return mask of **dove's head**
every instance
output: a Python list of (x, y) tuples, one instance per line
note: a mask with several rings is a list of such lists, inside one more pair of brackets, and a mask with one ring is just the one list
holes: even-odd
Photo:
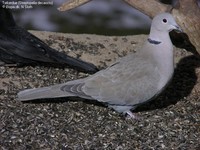
[(173, 30), (179, 30), (177, 31), (182, 32), (181, 28), (178, 26), (173, 16), (169, 13), (163, 13), (159, 14), (153, 18), (152, 22), (151, 29), (154, 30), (161, 32), (169, 32)]

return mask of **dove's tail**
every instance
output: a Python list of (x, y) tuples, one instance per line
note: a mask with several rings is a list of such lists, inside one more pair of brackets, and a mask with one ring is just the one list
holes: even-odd
[(54, 98), (63, 97), (74, 96), (74, 95), (61, 90), (60, 87), (63, 85), (56, 85), (52, 86), (40, 88), (30, 89), (27, 89), (18, 93), (17, 96), (17, 100), (22, 101), (26, 101), (39, 99)]
[(62, 97), (70, 97), (75, 96), (84, 98), (89, 99), (93, 99), (88, 95), (86, 95), (82, 90), (83, 85), (84, 87), (84, 79), (79, 79), (77, 80), (69, 81), (69, 82), (46, 87), (31, 89), (27, 89), (18, 93), (17, 96), (17, 100), (22, 101), (27, 101), (39, 99), (55, 98)]

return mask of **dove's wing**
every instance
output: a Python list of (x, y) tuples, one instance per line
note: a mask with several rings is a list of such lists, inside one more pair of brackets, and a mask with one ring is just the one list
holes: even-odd
[[(62, 86), (61, 89), (69, 93), (69, 92), (80, 97), (84, 96), (88, 96), (99, 101), (111, 104), (120, 105), (135, 105), (143, 102), (151, 98), (158, 93), (158, 84), (160, 79), (160, 75), (158, 69), (155, 64), (146, 60), (141, 61), (142, 57), (136, 57), (139, 55), (130, 55), (133, 57), (128, 57), (117, 63), (111, 67), (99, 72), (92, 76), (83, 80), (77, 84), (70, 84), (68, 83)], [(73, 87), (78, 87), (72, 89)]]

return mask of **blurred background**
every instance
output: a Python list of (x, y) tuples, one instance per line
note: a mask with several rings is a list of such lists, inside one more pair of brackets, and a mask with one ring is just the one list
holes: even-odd
[[(135, 34), (148, 33), (151, 21), (151, 19), (147, 16), (138, 11), (121, 0), (94, 0), (86, 4), (72, 10), (63, 12), (58, 11), (57, 9), (62, 3), (68, 0), (44, 0), (47, 1), (53, 2), (53, 5), (41, 6), (37, 5), (33, 5), (33, 8), (29, 9), (12, 9), (13, 14), (18, 25), (19, 25), (29, 30), (37, 30), (58, 32), (71, 33), (84, 33), (106, 35), (131, 35)], [(168, 4), (175, 3), (176, 0), (162, 0), (161, 2)], [(25, 2), (29, 0), (20, 0)]]

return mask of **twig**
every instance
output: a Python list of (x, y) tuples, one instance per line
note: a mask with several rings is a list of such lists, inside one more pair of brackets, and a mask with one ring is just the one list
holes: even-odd
[(90, 0), (70, 0), (66, 2), (61, 5), (58, 9), (60, 11), (64, 11), (72, 9), (82, 5), (86, 3), (92, 1)]
[(155, 0), (147, 0), (149, 1), (145, 0), (123, 0), (131, 6), (142, 12), (152, 18), (157, 14), (162, 12), (166, 12), (169, 8), (168, 9), (168, 5), (160, 3), (159, 1)]

